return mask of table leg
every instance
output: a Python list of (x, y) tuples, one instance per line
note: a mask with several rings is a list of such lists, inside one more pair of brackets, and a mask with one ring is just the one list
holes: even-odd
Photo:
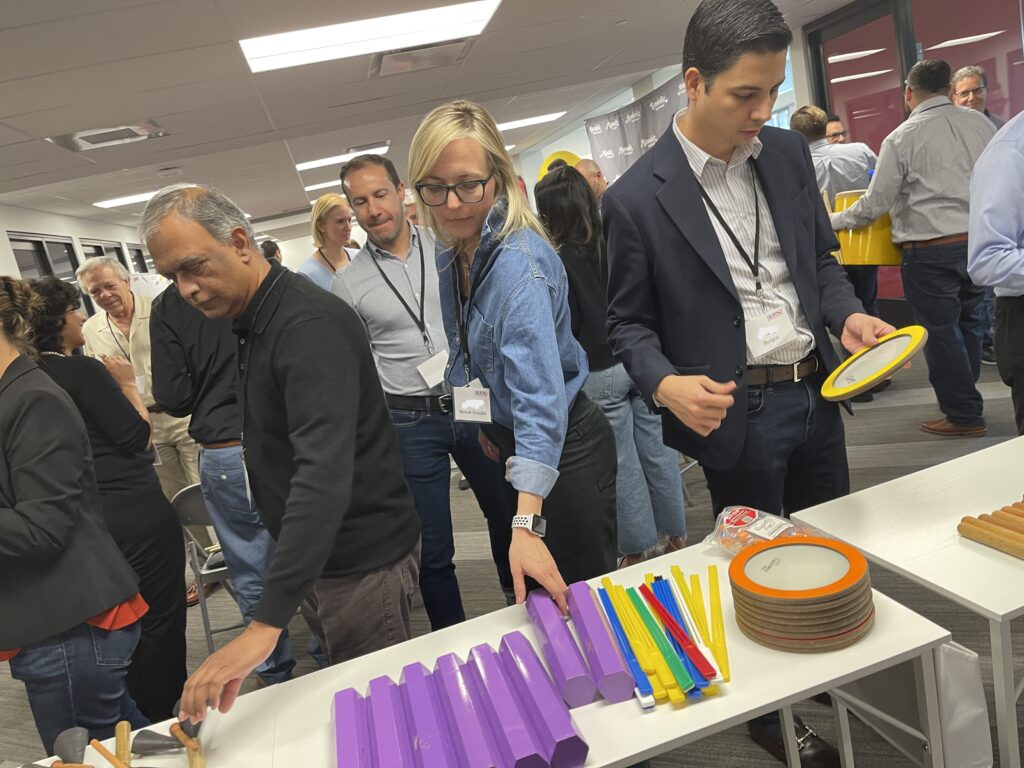
[(995, 702), (999, 748), (1000, 765), (1006, 768), (1021, 768), (1020, 747), (1016, 711), (1016, 695), (1010, 625), (1009, 621), (990, 620), (990, 635), (991, 639)]
[(849, 710), (843, 701), (837, 696), (831, 696), (837, 736), (837, 747), (839, 752), (841, 768), (854, 768), (854, 758), (852, 746), (852, 738), (849, 719)]
[(787, 759), (787, 766), (790, 768), (800, 768), (801, 764), (800, 755), (795, 733), (795, 725), (791, 707), (787, 706), (780, 709), (780, 714), (782, 737), (783, 743), (785, 747)]
[(921, 715), (922, 730), (927, 738), (927, 746), (928, 750), (925, 754), (925, 768), (944, 768), (945, 764), (939, 712), (934, 650), (928, 650), (914, 660), (914, 667), (919, 711)]

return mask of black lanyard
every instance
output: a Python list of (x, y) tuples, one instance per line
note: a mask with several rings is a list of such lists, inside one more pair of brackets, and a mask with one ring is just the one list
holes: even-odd
[(755, 216), (755, 238), (753, 259), (752, 260), (702, 185), (698, 182), (701, 194), (708, 207), (717, 219), (750, 269), (755, 280), (755, 286), (758, 296), (762, 296), (763, 292), (759, 276), (760, 211), (758, 201), (755, 167), (752, 159), (749, 159), (751, 179), (754, 196)]
[[(425, 262), (421, 239), (417, 235), (416, 239), (419, 252), (421, 272), (421, 282), (420, 297), (418, 309), (419, 313), (418, 317), (397, 289), (384, 272), (373, 253), (369, 254), (380, 275), (396, 297), (421, 333), (422, 338), (429, 354), (431, 350), (430, 338), (427, 333), (424, 318), (425, 294)], [(412, 231), (410, 226), (410, 237), (412, 237)]]
[[(128, 350), (123, 347), (118, 339), (110, 320), (109, 314), (105, 314), (105, 316), (108, 327), (113, 339), (127, 360), (131, 363), (131, 356)], [(130, 346), (130, 338), (129, 340), (129, 348)], [(130, 325), (129, 327), (129, 333), (130, 331)]]
[(464, 366), (466, 377), (466, 385), (470, 383), (471, 355), (469, 346), (467, 310), (472, 307), (474, 295), (485, 274), (488, 264), (482, 264), (471, 281), (465, 303), (463, 301), (460, 285), (458, 262), (458, 255), (456, 254), (453, 259), (451, 272), (452, 276), (451, 280), (458, 306), (457, 322), (460, 345), (463, 351), (464, 359)]

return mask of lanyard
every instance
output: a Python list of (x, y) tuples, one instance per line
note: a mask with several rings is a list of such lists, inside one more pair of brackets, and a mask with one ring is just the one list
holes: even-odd
[[(123, 347), (118, 338), (110, 321), (109, 314), (105, 315), (107, 325), (112, 337), (122, 353), (129, 362), (131, 362), (131, 356), (129, 351)], [(129, 347), (130, 345), (130, 338), (129, 340)]]
[(452, 276), (451, 280), (456, 299), (458, 303), (458, 312), (457, 321), (460, 345), (463, 351), (464, 359), (464, 366), (466, 377), (466, 385), (470, 383), (471, 355), (469, 347), (468, 326), (467, 312), (472, 306), (475, 293), (487, 270), (488, 264), (481, 265), (476, 274), (471, 280), (467, 297), (464, 305), (460, 287), (459, 270), (457, 262), (458, 256), (457, 253), (453, 259), (451, 272)]
[(763, 291), (759, 276), (760, 209), (759, 210), (755, 170), (752, 158), (750, 162), (751, 179), (754, 196), (755, 216), (755, 238), (753, 259), (752, 260), (702, 185), (698, 182), (701, 194), (708, 207), (717, 219), (743, 259), (750, 269), (755, 280), (755, 287), (758, 296), (763, 299)]
[[(421, 275), (420, 297), (418, 309), (419, 313), (418, 317), (397, 289), (384, 272), (373, 253), (370, 254), (371, 259), (384, 281), (394, 294), (419, 330), (428, 353), (431, 351), (430, 339), (427, 333), (424, 318), (425, 294), (425, 262), (421, 238), (417, 237), (416, 239), (419, 252)], [(410, 226), (410, 236), (412, 236), (412, 231)]]

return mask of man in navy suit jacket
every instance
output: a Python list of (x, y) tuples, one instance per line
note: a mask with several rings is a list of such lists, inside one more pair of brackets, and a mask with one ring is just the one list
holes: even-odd
[[(726, 505), (746, 505), (784, 515), (849, 492), (844, 430), (838, 407), (821, 399), (820, 384), (838, 362), (828, 330), (852, 352), (894, 329), (865, 313), (842, 269), (830, 253), (838, 246), (818, 189), (808, 146), (801, 134), (765, 126), (785, 75), (786, 51), (793, 36), (771, 0), (704, 0), (691, 18), (684, 41), (683, 70), (689, 105), (655, 146), (602, 195), (609, 264), (609, 337), (613, 350), (643, 393), (662, 409), (664, 442), (697, 459), (704, 469), (716, 514)], [(803, 765), (830, 765), (835, 751), (817, 739), (804, 739)], [(757, 740), (779, 756), (776, 720), (773, 735)]]

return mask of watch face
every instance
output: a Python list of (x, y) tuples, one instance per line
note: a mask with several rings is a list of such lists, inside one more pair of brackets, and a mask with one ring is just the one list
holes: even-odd
[(534, 515), (532, 519), (532, 531), (540, 537), (545, 537), (547, 523), (546, 518), (539, 515)]

